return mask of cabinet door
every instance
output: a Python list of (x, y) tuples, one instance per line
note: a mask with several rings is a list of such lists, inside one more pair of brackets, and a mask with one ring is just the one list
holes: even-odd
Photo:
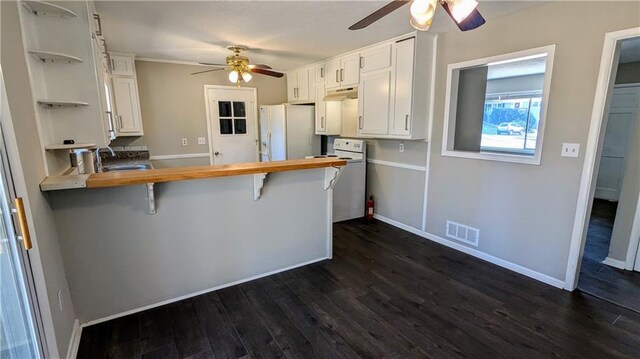
[(322, 83), (316, 83), (315, 86), (316, 99), (315, 100), (315, 134), (326, 134), (327, 130), (326, 125), (326, 104), (324, 100), (323, 100), (325, 92), (325, 85)]
[(359, 84), (360, 72), (360, 54), (354, 54), (342, 58), (340, 80), (341, 78), (341, 86), (350, 86)]
[(394, 52), (393, 50), (395, 64), (394, 69), (395, 73), (394, 80), (394, 107), (391, 123), (390, 134), (395, 135), (411, 135), (412, 109), (413, 76), (414, 70), (414, 39), (410, 39), (394, 45)]
[(339, 59), (330, 62), (326, 64), (326, 75), (325, 73), (326, 80), (325, 85), (326, 83), (326, 89), (336, 88), (340, 86), (340, 74), (341, 64)]
[(325, 83), (326, 71), (325, 72), (326, 69), (325, 64), (319, 64), (321, 65), (316, 65), (313, 70), (315, 73), (315, 82), (318, 83)]
[(298, 80), (297, 71), (293, 71), (288, 73), (287, 74), (287, 97), (289, 102), (297, 101), (296, 100), (297, 90), (296, 90), (298, 86)]
[(113, 75), (131, 76), (135, 76), (134, 61), (133, 56), (123, 55), (110, 54), (111, 64), (111, 71)]
[(386, 44), (361, 52), (360, 68), (361, 74), (373, 71), (387, 68), (391, 66), (391, 44)]
[(297, 71), (298, 82), (297, 85), (297, 92), (296, 101), (313, 101), (316, 99), (310, 97), (311, 92), (309, 86), (310, 88), (310, 74), (309, 76), (310, 68), (306, 68)]
[(386, 71), (363, 75), (360, 84), (358, 104), (358, 133), (361, 135), (379, 135), (388, 133), (390, 108), (390, 95), (391, 71)]
[(134, 79), (128, 78), (114, 78), (112, 79), (115, 104), (117, 129), (118, 134), (124, 136), (139, 136), (143, 134), (140, 108), (137, 87)]

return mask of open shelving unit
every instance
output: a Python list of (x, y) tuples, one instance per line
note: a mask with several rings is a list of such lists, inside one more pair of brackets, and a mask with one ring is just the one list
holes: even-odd
[(71, 101), (59, 100), (39, 99), (41, 100), (37, 100), (37, 103), (42, 106), (49, 108), (75, 107), (85, 106), (89, 106), (89, 103), (81, 101)]
[(45, 146), (45, 150), (49, 151), (58, 150), (71, 150), (75, 149), (94, 148), (96, 147), (96, 144), (92, 143), (76, 143), (74, 144), (53, 144), (47, 145)]
[(48, 62), (62, 62), (72, 64), (77, 63), (81, 63), (84, 61), (77, 57), (67, 54), (49, 51), (37, 50), (31, 49), (27, 51), (33, 56), (41, 61), (45, 63)]
[(43, 1), (26, 0), (21, 2), (30, 12), (38, 16), (45, 16), (68, 17), (77, 17), (77, 14), (74, 12), (61, 6), (51, 3)]

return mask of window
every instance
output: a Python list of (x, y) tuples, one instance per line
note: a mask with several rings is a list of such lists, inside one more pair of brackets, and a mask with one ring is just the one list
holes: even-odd
[(555, 45), (541, 48), (449, 65), (448, 74), (443, 148), (441, 155), (534, 164), (540, 164), (544, 123)]
[(220, 135), (242, 135), (247, 134), (246, 121), (246, 106), (245, 102), (239, 102), (221, 101), (218, 103), (219, 127)]

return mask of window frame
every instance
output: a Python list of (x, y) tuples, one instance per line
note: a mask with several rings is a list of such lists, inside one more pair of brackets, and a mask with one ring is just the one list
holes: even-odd
[[(442, 150), (441, 156), (464, 158), (536, 165), (541, 164), (545, 127), (555, 51), (556, 44), (472, 60), (447, 65), (447, 75), (444, 118)], [(475, 152), (454, 150), (454, 142), (458, 92), (459, 74), (460, 70), (487, 65), (498, 62), (542, 55), (546, 54), (546, 65), (541, 100), (540, 117), (538, 121), (538, 127), (535, 152), (533, 156), (504, 152)], [(454, 131), (449, 131), (450, 127)]]

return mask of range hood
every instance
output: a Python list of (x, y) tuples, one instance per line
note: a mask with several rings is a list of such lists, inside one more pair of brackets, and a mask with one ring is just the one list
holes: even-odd
[(347, 99), (358, 99), (358, 94), (357, 85), (352, 87), (342, 88), (340, 89), (328, 90), (323, 100), (326, 101), (341, 101)]

